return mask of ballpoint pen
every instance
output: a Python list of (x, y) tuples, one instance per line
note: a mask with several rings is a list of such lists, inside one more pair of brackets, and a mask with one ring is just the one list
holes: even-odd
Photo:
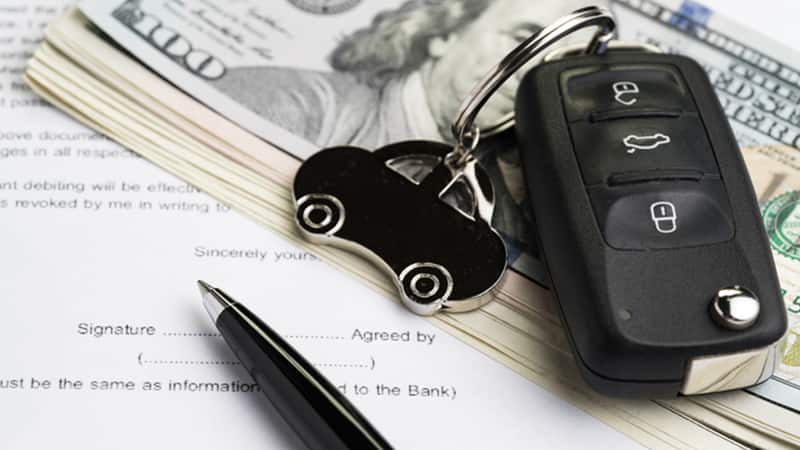
[(278, 334), (251, 312), (224, 292), (202, 281), (198, 281), (205, 308), (224, 339), (273, 405), (310, 449), (391, 449), (390, 445), (347, 399), (307, 361)]

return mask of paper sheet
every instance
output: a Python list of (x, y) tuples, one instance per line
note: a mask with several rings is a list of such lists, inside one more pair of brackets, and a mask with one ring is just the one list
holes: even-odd
[(0, 448), (31, 449), (60, 447), (89, 449), (180, 448), (293, 448), (300, 442), (258, 392), (211, 325), (200, 303), (194, 280), (202, 278), (227, 290), (276, 328), (344, 392), (398, 448), (570, 448), (579, 446), (634, 447), (624, 436), (517, 375), (271, 233), (247, 221), (194, 189), (40, 103), (22, 83), (18, 76), (44, 24), (61, 10), (62, 2), (6, 2), (0, 10), (0, 202), (0, 304), (4, 317), (0, 335)]

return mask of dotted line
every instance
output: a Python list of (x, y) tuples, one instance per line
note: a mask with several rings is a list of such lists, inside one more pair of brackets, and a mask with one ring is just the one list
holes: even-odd
[(324, 340), (343, 340), (347, 338), (340, 336), (315, 335), (283, 335), (284, 338), (291, 339), (301, 339)]
[(147, 364), (175, 365), (241, 365), (241, 363), (237, 361), (200, 361), (178, 360), (143, 360), (142, 363)]
[[(161, 336), (170, 337), (220, 337), (223, 336), (219, 333), (191, 332), (164, 332)], [(283, 335), (284, 338), (289, 339), (325, 340), (344, 340), (348, 338), (343, 336), (321, 335)]]
[(371, 367), (365, 364), (343, 363), (315, 363), (314, 366), (321, 367), (325, 367), (348, 368), (363, 368), (368, 369)]
[(180, 332), (165, 332), (161, 335), (172, 337), (221, 337), (221, 333), (206, 333), (198, 332), (200, 333)]
[[(142, 360), (142, 364), (167, 365), (219, 365), (232, 366), (241, 365), (240, 361), (203, 361), (181, 360)], [(371, 367), (367, 364), (345, 363), (315, 363), (314, 366), (321, 367), (350, 368), (361, 368), (368, 369)]]

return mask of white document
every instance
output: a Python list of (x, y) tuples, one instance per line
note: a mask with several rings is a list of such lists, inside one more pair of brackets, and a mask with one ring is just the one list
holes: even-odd
[(61, 10), (61, 2), (6, 1), (0, 11), (0, 97), (0, 307), (3, 317), (0, 340), (0, 449), (80, 448), (93, 449), (190, 448), (282, 449), (300, 446), (299, 441), (259, 392), (221, 339), (202, 308), (195, 280), (206, 279), (239, 299), (286, 337), (361, 409), (373, 423), (397, 448), (517, 448), (636, 447), (629, 439), (439, 330), (426, 321), (236, 214), (182, 182), (52, 110), (29, 93), (18, 76), (44, 24)]

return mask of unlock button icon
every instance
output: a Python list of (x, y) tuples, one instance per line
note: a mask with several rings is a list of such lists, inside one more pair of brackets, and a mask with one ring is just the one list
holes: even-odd
[(656, 230), (660, 233), (665, 234), (674, 233), (677, 229), (677, 215), (674, 203), (664, 201), (651, 203), (650, 209), (651, 213), (651, 219), (653, 220)]
[(628, 81), (621, 81), (613, 83), (612, 87), (614, 94), (614, 98), (617, 102), (626, 106), (630, 106), (637, 102), (637, 96), (640, 92), (639, 87), (636, 83)]

